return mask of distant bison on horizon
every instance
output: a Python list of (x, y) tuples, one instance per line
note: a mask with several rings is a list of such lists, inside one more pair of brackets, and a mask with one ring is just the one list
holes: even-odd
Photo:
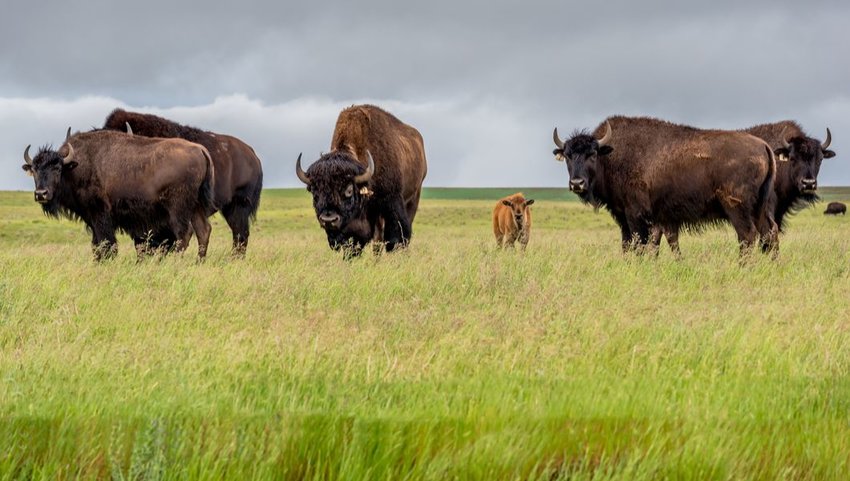
[(522, 193), (517, 193), (501, 199), (497, 202), (493, 212), (493, 229), (498, 247), (512, 247), (518, 239), (523, 249), (528, 245), (532, 221), (530, 206), (534, 203), (534, 199), (525, 199)]
[(845, 204), (840, 202), (830, 202), (824, 212), (825, 215), (837, 215), (839, 214), (846, 215), (847, 208)]

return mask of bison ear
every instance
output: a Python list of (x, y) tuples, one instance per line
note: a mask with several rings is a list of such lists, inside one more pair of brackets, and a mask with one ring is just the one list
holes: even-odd
[(790, 149), (786, 147), (781, 147), (774, 150), (774, 155), (776, 156), (776, 160), (783, 161), (788, 161), (789, 159)]
[(70, 171), (74, 169), (78, 166), (78, 162), (72, 160), (63, 164), (63, 171)]
[(510, 207), (511, 206), (511, 202), (507, 200), (502, 200), (501, 203), (506, 206)]
[(834, 151), (830, 150), (824, 150), (823, 153), (823, 157), (826, 158), (831, 158), (835, 156), (836, 155)]
[(24, 164), (23, 163), (22, 168), (29, 176), (32, 176), (33, 175), (32, 166), (29, 164)]
[(613, 150), (612, 146), (606, 145), (602, 145), (604, 146), (600, 146), (597, 150), (598, 155), (606, 155), (610, 154)]
[(562, 149), (554, 149), (553, 152), (554, 157), (555, 155), (555, 160), (560, 162), (565, 160), (565, 157)]
[(535, 203), (534, 199), (530, 199), (525, 202), (526, 207), (527, 206), (529, 206)]

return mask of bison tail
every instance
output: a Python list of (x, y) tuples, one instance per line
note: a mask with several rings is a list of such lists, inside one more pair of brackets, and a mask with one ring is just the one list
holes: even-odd
[(214, 166), (210, 154), (206, 148), (199, 145), (207, 162), (207, 170), (199, 190), (199, 203), (204, 209), (208, 216), (213, 214), (218, 210), (218, 206), (215, 203), (214, 188), (215, 178)]
[(250, 187), (247, 197), (250, 204), (250, 217), (252, 221), (256, 221), (257, 213), (259, 206), (261, 193), (263, 182), (263, 173), (261, 169), (255, 183), (254, 182)]
[(765, 144), (764, 146), (768, 157), (768, 173), (759, 190), (756, 206), (756, 212), (760, 212), (764, 209), (769, 209), (772, 211), (766, 213), (773, 219), (773, 214), (772, 209), (775, 207), (771, 204), (775, 201), (772, 198), (774, 194), (774, 183), (776, 175), (776, 160), (774, 154), (769, 145)]

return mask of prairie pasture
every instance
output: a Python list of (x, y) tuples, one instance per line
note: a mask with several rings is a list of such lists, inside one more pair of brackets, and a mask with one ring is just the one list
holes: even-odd
[[(677, 261), (663, 245), (658, 257), (621, 254), (618, 231), (608, 214), (583, 205), (562, 189), (522, 189), (534, 203), (534, 224), (527, 252), (495, 249), (490, 216), (496, 199), (521, 189), (425, 189), (409, 250), (347, 261), (327, 247), (305, 190), (266, 190), (244, 261), (229, 258), (230, 233), (220, 216), (215, 216), (208, 260), (197, 264), (194, 242), (187, 253), (137, 262), (129, 238), (120, 236), (118, 259), (94, 263), (82, 224), (45, 218), (29, 192), (0, 192), (0, 479), (264, 479), (521, 480), (680, 479), (805, 480), (846, 479), (850, 470), (850, 218), (824, 216), (825, 201), (791, 218), (776, 262), (758, 254), (741, 267), (732, 229), (724, 227), (681, 237), (683, 258)], [(850, 201), (850, 189), (826, 188), (823, 199)]]

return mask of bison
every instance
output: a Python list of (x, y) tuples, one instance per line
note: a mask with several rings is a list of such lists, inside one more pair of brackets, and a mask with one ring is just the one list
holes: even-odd
[(824, 212), (825, 215), (837, 215), (839, 214), (846, 215), (846, 211), (847, 209), (846, 205), (840, 202), (830, 202)]
[[(784, 230), (787, 217), (815, 203), (819, 199), (816, 193), (818, 173), (823, 159), (835, 157), (835, 152), (828, 149), (831, 142), (831, 131), (827, 128), (827, 139), (823, 142), (808, 136), (796, 122), (787, 120), (779, 122), (759, 125), (741, 131), (760, 138), (769, 144), (777, 156), (777, 171), (773, 189), (768, 203), (780, 231)], [(679, 238), (680, 225), (661, 225), (653, 227), (653, 245), (659, 245), (662, 231), (674, 253), (680, 255)]]
[[(103, 129), (118, 130), (130, 129), (135, 134), (148, 137), (180, 138), (203, 145), (211, 155), (216, 171), (214, 190), (215, 201), (232, 232), (232, 247), (234, 255), (243, 256), (246, 252), (250, 231), (250, 222), (255, 219), (260, 200), (263, 178), (263, 172), (261, 162), (252, 148), (237, 138), (227, 135), (214, 133), (183, 125), (154, 115), (131, 112), (116, 108), (105, 120)], [(167, 243), (175, 239), (161, 238), (168, 232), (155, 235), (155, 243)]]
[(371, 105), (359, 105), (344, 109), (338, 117), (329, 152), (311, 164), (306, 173), (302, 168), (300, 154), (296, 162), (296, 174), (312, 195), (314, 209), (320, 226), (325, 230), (329, 246), (336, 251), (345, 247), (348, 255), (358, 255), (364, 246), (372, 240), (385, 245), (387, 252), (408, 245), (412, 235), (412, 224), (417, 211), (423, 182), (427, 172), (424, 144), (419, 132), (382, 109)]
[(776, 246), (778, 229), (767, 209), (776, 169), (774, 154), (765, 142), (747, 133), (698, 129), (651, 118), (614, 116), (607, 119), (591, 134), (586, 131), (575, 132), (567, 141), (562, 141), (554, 129), (555, 159), (566, 161), (570, 179), (569, 188), (584, 202), (596, 207), (605, 206), (621, 229), (623, 251), (648, 245), (651, 226), (677, 224), (697, 227), (724, 220), (730, 221), (736, 231), (742, 254), (750, 250), (758, 234)]
[(532, 223), (532, 219), (530, 206), (535, 203), (533, 199), (525, 199), (522, 193), (517, 193), (500, 199), (496, 204), (493, 211), (493, 229), (498, 247), (513, 247), (517, 239), (520, 243), (524, 250), (529, 240)]
[(48, 147), (41, 148), (34, 159), (29, 156), (30, 145), (25, 149), (23, 170), (33, 177), (35, 182), (34, 197), (48, 216), (82, 220), (92, 234), (93, 251), (97, 260), (112, 257), (116, 252), (116, 230), (124, 231), (133, 239), (140, 257), (147, 251), (146, 242), (152, 233), (167, 232), (177, 240), (177, 249), (185, 248), (194, 230), (198, 237), (200, 258), (205, 257), (211, 228), (206, 213), (215, 208), (212, 187), (215, 181), (214, 166), (209, 153), (203, 146), (180, 139), (157, 139), (131, 136), (115, 131), (96, 131), (71, 135), (69, 127), (65, 141), (58, 151)]

